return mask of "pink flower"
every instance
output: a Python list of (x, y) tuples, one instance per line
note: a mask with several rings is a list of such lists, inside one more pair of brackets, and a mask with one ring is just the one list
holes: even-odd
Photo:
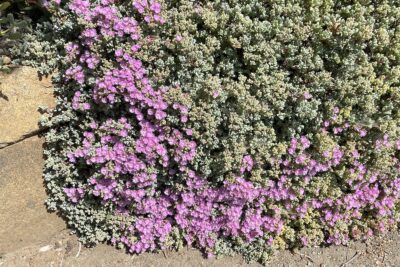
[(159, 3), (155, 2), (153, 2), (150, 7), (150, 11), (151, 9), (154, 13), (159, 14), (161, 11), (161, 5)]
[(213, 91), (213, 95), (212, 93), (213, 98), (217, 98), (219, 96), (219, 92), (220, 91), (217, 90)]
[(306, 100), (313, 98), (312, 97), (312, 96), (309, 92), (305, 92), (304, 95), (303, 95)]
[(184, 38), (180, 35), (176, 35), (175, 39), (178, 43), (182, 41), (183, 39)]

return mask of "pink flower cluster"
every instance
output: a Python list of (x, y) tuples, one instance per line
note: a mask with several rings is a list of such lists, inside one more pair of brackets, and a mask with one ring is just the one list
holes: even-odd
[(78, 203), (84, 196), (84, 190), (81, 188), (64, 188), (64, 193), (66, 194), (70, 201), (74, 203)]
[(145, 14), (144, 19), (147, 23), (154, 22), (162, 24), (166, 23), (165, 22), (164, 17), (163, 19), (160, 15), (161, 11), (161, 4), (153, 0), (135, 0), (133, 3), (134, 8), (141, 14)]

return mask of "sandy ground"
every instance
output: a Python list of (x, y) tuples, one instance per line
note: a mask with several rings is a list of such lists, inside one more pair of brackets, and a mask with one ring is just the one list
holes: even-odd
[[(80, 247), (75, 237), (68, 234), (68, 231), (62, 231), (47, 242), (18, 249), (4, 255), (0, 259), (0, 266), (94, 266), (98, 267), (115, 266), (172, 267), (219, 266), (223, 267), (246, 266), (262, 266), (258, 264), (247, 264), (239, 257), (223, 257), (219, 259), (204, 259), (197, 250), (185, 250), (178, 252), (170, 252), (154, 254), (149, 253), (138, 256), (132, 256), (106, 245), (100, 245), (94, 248), (90, 248)], [(295, 252), (284, 251), (276, 254), (268, 266), (390, 266), (400, 266), (400, 257), (398, 250), (400, 240), (397, 234), (387, 235), (384, 239), (377, 238), (367, 244), (353, 243), (346, 247), (313, 248), (305, 249)]]

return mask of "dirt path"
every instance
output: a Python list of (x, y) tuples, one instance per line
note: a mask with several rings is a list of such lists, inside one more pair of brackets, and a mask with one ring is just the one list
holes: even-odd
[[(85, 266), (107, 267), (111, 266), (126, 267), (130, 266), (151, 267), (184, 267), (211, 266), (215, 267), (262, 266), (258, 264), (245, 264), (241, 257), (226, 257), (208, 260), (202, 257), (201, 253), (196, 250), (185, 250), (178, 252), (170, 252), (154, 254), (148, 253), (138, 256), (132, 256), (106, 245), (100, 245), (94, 248), (87, 248), (80, 246), (76, 238), (70, 234), (66, 229), (47, 240), (7, 253), (0, 258), (0, 266), (74, 266), (78, 267)], [(325, 248), (309, 248), (294, 252), (284, 251), (276, 254), (268, 266), (367, 266), (400, 266), (400, 256), (398, 252), (400, 241), (398, 234), (391, 234), (382, 239), (376, 238), (367, 244), (358, 243), (352, 243), (347, 247), (342, 246)]]

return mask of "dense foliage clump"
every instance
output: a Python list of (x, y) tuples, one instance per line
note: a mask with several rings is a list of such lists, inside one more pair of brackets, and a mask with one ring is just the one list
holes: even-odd
[(0, 2), (0, 71), (10, 71), (20, 63), (21, 63), (21, 58), (27, 56), (23, 51), (26, 50), (26, 47), (32, 45), (29, 41), (33, 40), (32, 33), (37, 23), (46, 20), (47, 11), (42, 4), (42, 1), (36, 0), (14, 0), (10, 1), (2, 0)]
[(41, 123), (51, 129), (47, 135), (45, 178), (49, 193), (48, 207), (60, 212), (84, 242), (91, 244), (106, 241), (135, 253), (160, 249), (178, 249), (185, 245), (192, 245), (211, 255), (240, 253), (247, 259), (265, 262), (275, 249), (326, 244), (345, 244), (351, 239), (363, 239), (398, 227), (399, 219), (400, 91), (400, 4), (396, 1), (286, 1), (240, 0), (199, 1), (189, 0), (162, 1), (73, 0), (48, 2), (47, 8), (53, 13), (53, 37), (48, 50), (60, 52), (56, 62), (59, 73), (55, 76), (58, 105)]

